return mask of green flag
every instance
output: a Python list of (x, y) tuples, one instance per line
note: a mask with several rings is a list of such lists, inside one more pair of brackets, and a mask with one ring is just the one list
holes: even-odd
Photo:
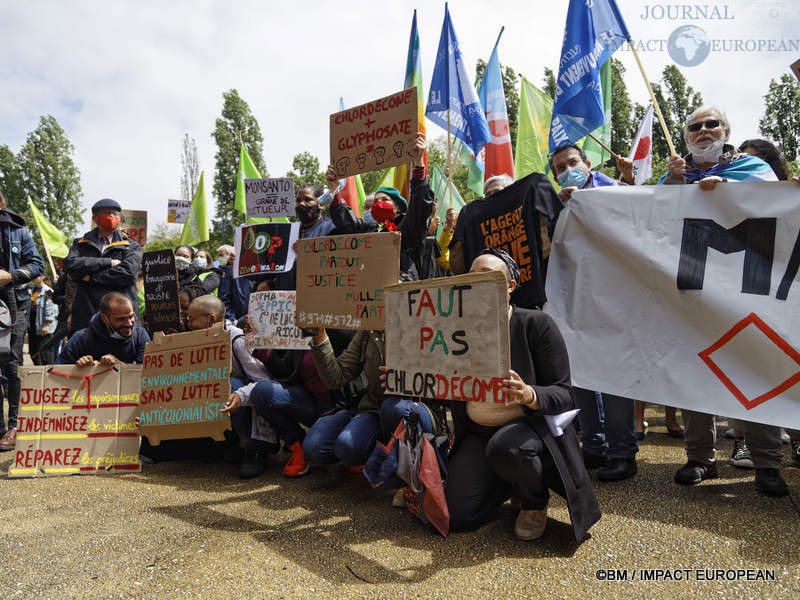
[[(605, 118), (604, 123), (591, 134), (608, 147), (611, 143), (611, 100), (612, 96), (611, 77), (611, 61), (606, 61), (602, 66), (600, 71), (603, 103)], [(593, 170), (599, 170), (607, 160), (611, 157), (609, 153), (600, 146), (595, 140), (588, 136), (583, 139), (582, 148), (586, 154)]]
[(530, 83), (525, 77), (521, 75), (521, 89), (519, 106), (517, 135), (515, 157), (515, 172), (517, 177), (521, 178), (533, 172), (545, 173), (547, 168), (549, 147), (549, 132), (552, 115), (553, 99), (547, 94)]
[(390, 187), (394, 187), (394, 180), (396, 169), (395, 167), (390, 167), (384, 171), (380, 179), (372, 193), (374, 194), (379, 188), (385, 186)]
[(483, 197), (484, 169), (478, 162), (470, 150), (459, 141), (460, 148), (459, 153), (459, 159), (467, 166), (468, 172), (468, 176), (467, 187), (480, 197)]
[(441, 224), (445, 224), (447, 210), (452, 205), (457, 215), (466, 204), (459, 192), (451, 180), (448, 194), (447, 180), (441, 168), (435, 163), (430, 170), (430, 185), (438, 205), (437, 214), (440, 218)]
[(239, 164), (237, 174), (237, 180), (234, 205), (235, 210), (246, 216), (246, 203), (244, 179), (260, 179), (261, 175), (255, 166), (243, 143), (240, 144), (240, 153)]
[(192, 245), (209, 240), (209, 225), (206, 196), (204, 186), (204, 172), (201, 171), (199, 182), (188, 213), (184, 225), (179, 242), (181, 244)]
[(60, 258), (68, 256), (69, 249), (66, 243), (67, 236), (44, 217), (44, 216), (35, 205), (29, 196), (28, 201), (31, 213), (38, 229), (43, 243), (51, 255)]

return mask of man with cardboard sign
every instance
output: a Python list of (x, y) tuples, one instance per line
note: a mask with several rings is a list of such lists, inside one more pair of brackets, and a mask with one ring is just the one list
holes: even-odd
[(296, 322), (298, 327), (320, 327), (362, 330), (382, 330), (384, 326), (384, 286), (398, 282), (400, 258), (400, 233), (380, 233), (332, 236), (299, 240), (297, 247), (298, 260), (297, 271), (297, 307)]
[(508, 305), (505, 276), (496, 271), (391, 285), (386, 287), (386, 393), (436, 400), (461, 400), (502, 404), (505, 400), (503, 381), (510, 369), (509, 346)]
[(100, 365), (89, 368), (82, 368), (69, 365), (26, 367), (20, 371), (22, 383), (19, 426), (13, 462), (9, 469), (9, 477), (35, 477), (74, 474), (97, 474), (140, 471), (139, 452), (139, 435), (134, 422), (139, 406), (141, 366), (118, 364), (114, 366)]
[(167, 335), (156, 333), (153, 341), (146, 345), (141, 383), (141, 402), (140, 429), (151, 445), (157, 445), (163, 440), (210, 437), (218, 441), (224, 440), (224, 431), (231, 428), (228, 415), (220, 412), (230, 395), (231, 347), (231, 333), (220, 323), (207, 329)]
[(415, 142), (418, 131), (418, 100), (416, 87), (412, 87), (376, 100), (330, 115), (330, 138), (331, 164), (335, 166), (336, 176), (340, 178), (408, 163), (413, 156), (410, 152)]

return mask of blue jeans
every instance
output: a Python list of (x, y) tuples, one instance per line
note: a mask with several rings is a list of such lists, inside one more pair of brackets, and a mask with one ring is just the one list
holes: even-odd
[(638, 444), (636, 438), (635, 413), (635, 400), (575, 387), (574, 392), (576, 407), (580, 409), (578, 420), (580, 426), (582, 446), (585, 453), (601, 456), (606, 456), (610, 459), (633, 459), (638, 451)]
[(350, 410), (341, 410), (333, 414), (320, 417), (307, 433), (303, 443), (303, 451), (307, 460), (313, 464), (333, 464), (340, 461), (349, 466), (364, 465), (371, 453), (378, 438), (381, 434), (380, 419), (378, 414), (369, 412), (356, 413)]
[[(412, 401), (401, 397), (386, 397), (382, 402), (379, 410), (383, 436), (383, 440), (387, 441), (403, 418), (409, 414), (409, 408), (412, 404)], [(422, 427), (423, 432), (428, 433), (432, 433), (434, 429), (431, 414), (425, 405), (421, 403), (416, 403), (419, 414), (419, 421)]]
[(317, 418), (317, 403), (315, 397), (301, 385), (295, 385), (286, 387), (279, 383), (268, 380), (259, 382), (250, 393), (250, 401), (254, 410), (268, 421), (278, 436), (287, 446), (291, 446), (296, 442), (302, 442), (305, 433), (300, 423), (306, 426), (311, 426)]

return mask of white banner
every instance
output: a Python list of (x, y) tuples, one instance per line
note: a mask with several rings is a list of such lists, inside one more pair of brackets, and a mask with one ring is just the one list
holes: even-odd
[(800, 262), (800, 187), (787, 182), (722, 183), (712, 192), (702, 192), (697, 185), (599, 188), (575, 193), (556, 226), (547, 276), (547, 312), (557, 320), (569, 350), (574, 385), (643, 400), (763, 423), (800, 428), (800, 284), (796, 281)]

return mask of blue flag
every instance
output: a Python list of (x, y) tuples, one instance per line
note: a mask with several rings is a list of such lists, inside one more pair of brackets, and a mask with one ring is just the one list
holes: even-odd
[(446, 3), (444, 20), (425, 115), (432, 121), (444, 129), (448, 130), (448, 111), (449, 109), (450, 133), (462, 141), (475, 156), (490, 141), (491, 137), (483, 108), (480, 103), (475, 89), (463, 63), (462, 53), (450, 17), (449, 10)]
[(549, 142), (550, 152), (564, 145), (577, 142), (602, 125), (604, 121), (604, 110), (600, 79), (600, 69), (622, 43), (631, 38), (616, 4), (616, 0), (570, 0), (567, 17), (565, 33), (556, 88)]

